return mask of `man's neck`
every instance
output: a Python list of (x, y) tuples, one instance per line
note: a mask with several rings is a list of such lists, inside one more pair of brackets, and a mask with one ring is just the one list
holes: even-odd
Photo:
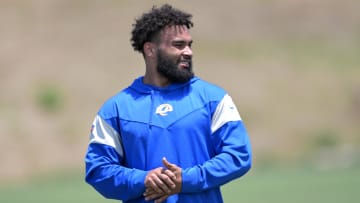
[(170, 81), (166, 78), (162, 76), (157, 73), (152, 73), (146, 72), (143, 79), (143, 83), (146, 84), (159, 87), (165, 87), (169, 85), (170, 85)]

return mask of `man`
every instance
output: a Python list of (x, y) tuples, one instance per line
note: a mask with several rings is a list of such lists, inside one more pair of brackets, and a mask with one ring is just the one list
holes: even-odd
[(198, 203), (223, 202), (220, 190), (220, 186), (245, 174), (251, 167), (251, 150), (248, 136), (239, 114), (231, 98), (222, 88), (206, 82), (194, 75), (192, 65), (192, 40), (189, 30), (193, 25), (191, 21), (191, 15), (166, 4), (158, 8), (154, 6), (149, 12), (142, 15), (133, 26), (131, 42), (134, 49), (143, 55), (146, 67), (145, 75), (136, 79), (130, 86), (108, 100), (100, 109), (93, 123), (90, 137), (90, 141), (86, 155), (86, 181), (105, 197), (120, 200), (124, 202), (194, 202)]

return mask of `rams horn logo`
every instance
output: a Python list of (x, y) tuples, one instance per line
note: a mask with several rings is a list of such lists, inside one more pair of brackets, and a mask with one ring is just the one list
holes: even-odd
[(162, 116), (165, 116), (169, 114), (167, 113), (173, 111), (173, 107), (169, 104), (166, 103), (164, 104), (159, 105), (156, 109), (156, 114), (158, 114)]

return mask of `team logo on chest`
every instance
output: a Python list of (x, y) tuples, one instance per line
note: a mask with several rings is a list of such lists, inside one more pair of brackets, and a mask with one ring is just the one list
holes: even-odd
[(169, 114), (167, 113), (173, 111), (173, 107), (170, 104), (166, 103), (164, 104), (159, 105), (156, 109), (156, 112), (154, 113), (161, 115), (161, 116), (165, 116)]

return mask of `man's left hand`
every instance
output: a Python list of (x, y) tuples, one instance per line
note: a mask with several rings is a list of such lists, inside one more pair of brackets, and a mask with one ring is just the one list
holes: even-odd
[(171, 192), (166, 194), (157, 192), (151, 188), (149, 187), (146, 188), (146, 190), (143, 195), (145, 196), (145, 200), (149, 201), (150, 200), (154, 200), (155, 198), (155, 203), (160, 203), (167, 199), (170, 195), (176, 194), (181, 192), (182, 180), (182, 169), (178, 166), (169, 162), (166, 158), (163, 158), (162, 163), (163, 161), (163, 164), (166, 168), (163, 169), (163, 174), (168, 174), (168, 170), (169, 170), (176, 175), (175, 180), (173, 180), (175, 184), (175, 187), (171, 189)]

